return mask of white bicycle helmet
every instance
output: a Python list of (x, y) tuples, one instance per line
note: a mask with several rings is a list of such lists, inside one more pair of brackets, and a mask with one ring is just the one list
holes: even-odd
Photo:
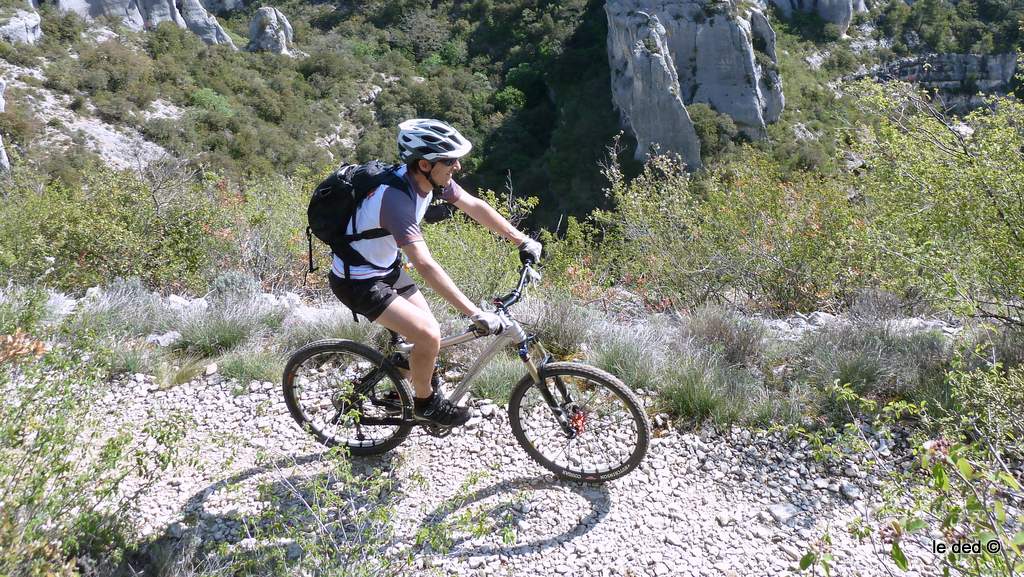
[(443, 122), (432, 119), (411, 119), (403, 122), (399, 126), (398, 143), (400, 156), (403, 162), (408, 162), (412, 160), (422, 159), (432, 162), (443, 159), (459, 158), (469, 153), (472, 148), (472, 144), (454, 128)]

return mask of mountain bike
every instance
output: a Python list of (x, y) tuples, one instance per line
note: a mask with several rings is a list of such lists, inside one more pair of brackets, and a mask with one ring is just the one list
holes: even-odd
[[(519, 301), (528, 285), (541, 279), (529, 262), (521, 267), (519, 283), (511, 292), (492, 301), (504, 327), (473, 363), (448, 398), (455, 405), (467, 394), (475, 377), (504, 347), (514, 347), (525, 366), (526, 374), (512, 389), (508, 404), (509, 423), (514, 436), (530, 457), (560, 478), (592, 483), (604, 482), (626, 475), (638, 466), (647, 452), (651, 435), (650, 420), (633, 392), (609, 372), (577, 362), (553, 362), (535, 335), (526, 333), (520, 323), (511, 316), (510, 309)], [(452, 429), (425, 424), (413, 420), (413, 398), (410, 386), (399, 370), (408, 368), (408, 355), (413, 347), (393, 334), (392, 345), (384, 352), (355, 341), (336, 339), (316, 341), (292, 353), (283, 372), (283, 393), (291, 416), (323, 445), (346, 447), (353, 456), (385, 453), (403, 442), (415, 426), (422, 426), (431, 436), (446, 437)], [(441, 348), (455, 347), (485, 337), (472, 326), (461, 333), (441, 339)], [(433, 385), (437, 391), (440, 382), (435, 371)]]

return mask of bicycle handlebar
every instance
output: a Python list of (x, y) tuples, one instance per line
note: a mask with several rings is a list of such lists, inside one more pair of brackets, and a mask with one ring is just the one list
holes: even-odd
[(500, 309), (506, 309), (515, 304), (521, 299), (523, 290), (530, 280), (539, 279), (539, 275), (532, 267), (533, 261), (527, 258), (520, 271), (520, 279), (515, 289), (503, 297), (495, 297), (492, 302)]

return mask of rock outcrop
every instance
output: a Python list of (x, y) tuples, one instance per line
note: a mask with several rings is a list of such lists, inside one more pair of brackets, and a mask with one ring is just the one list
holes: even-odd
[(267, 51), (282, 54), (289, 54), (293, 38), (293, 30), (288, 20), (283, 13), (276, 8), (265, 6), (258, 10), (250, 24), (250, 42), (246, 50), (253, 51)]
[(914, 83), (936, 92), (942, 99), (945, 106), (952, 108), (957, 112), (964, 112), (984, 105), (984, 94), (1005, 94), (1010, 91), (1013, 79), (1017, 71), (1017, 55), (1013, 53), (987, 55), (957, 54), (932, 54), (893, 61), (876, 70), (872, 75), (882, 80), (893, 79)]
[(703, 102), (720, 113), (730, 116), (745, 136), (752, 139), (765, 139), (767, 123), (777, 121), (784, 105), (781, 81), (776, 68), (775, 34), (763, 13), (754, 8), (743, 16), (733, 3), (698, 0), (609, 0), (605, 7), (609, 24), (608, 43), (613, 99), (625, 125), (635, 134), (638, 141), (637, 158), (649, 154), (651, 145), (658, 144), (662, 152), (675, 152), (681, 155), (691, 169), (701, 166), (699, 143), (686, 106)]
[(808, 12), (817, 14), (821, 19), (836, 26), (840, 34), (845, 34), (848, 29), (854, 14), (861, 12), (867, 12), (867, 7), (864, 0), (768, 0), (778, 8), (785, 18), (789, 19), (794, 11)]
[(203, 0), (202, 4), (208, 11), (215, 14), (219, 14), (243, 8), (245, 4), (243, 0)]
[(5, 18), (3, 14), (0, 14), (0, 39), (11, 44), (35, 44), (42, 36), (40, 16), (33, 10), (25, 10), (17, 9), (10, 16)]
[[(2, 135), (0, 135), (0, 176), (7, 174), (10, 170), (9, 160), (3, 143)], [(0, 113), (5, 112), (5, 103), (4, 94), (6, 87), (6, 82), (0, 77)]]
[(237, 49), (227, 32), (222, 28), (213, 15), (208, 12), (198, 0), (180, 0), (181, 6), (181, 13), (186, 23), (187, 28), (208, 44), (222, 44), (229, 45), (232, 49)]
[(129, 28), (136, 31), (154, 27), (163, 22), (172, 22), (179, 27), (189, 29), (208, 44), (225, 44), (235, 48), (233, 41), (216, 20), (203, 6), (198, 0), (54, 0), (58, 11), (73, 12), (88, 19), (104, 16), (118, 18)]

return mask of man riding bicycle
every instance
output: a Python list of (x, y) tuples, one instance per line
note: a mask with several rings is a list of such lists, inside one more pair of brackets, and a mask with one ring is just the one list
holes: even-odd
[(390, 235), (351, 242), (352, 246), (370, 265), (348, 264), (335, 253), (328, 282), (339, 300), (353, 311), (397, 333), (414, 345), (410, 358), (409, 378), (414, 390), (414, 419), (432, 424), (447, 427), (463, 425), (469, 418), (469, 408), (456, 406), (432, 391), (431, 380), (440, 345), (440, 329), (426, 301), (415, 284), (400, 266), (399, 248), (431, 288), (472, 321), (480, 333), (489, 334), (500, 332), (502, 325), (498, 315), (480, 309), (468, 299), (433, 258), (424, 241), (419, 225), (434, 194), (457, 207), (478, 223), (516, 245), (522, 256), (538, 262), (542, 249), (541, 244), (522, 233), (485, 202), (469, 194), (452, 179), (461, 168), (460, 159), (471, 151), (472, 144), (454, 128), (443, 122), (431, 119), (411, 119), (399, 124), (398, 144), (400, 157), (405, 164), (397, 173), (411, 186), (412, 196), (395, 187), (382, 185), (365, 199), (357, 210), (352, 223), (356, 230), (383, 228)]

